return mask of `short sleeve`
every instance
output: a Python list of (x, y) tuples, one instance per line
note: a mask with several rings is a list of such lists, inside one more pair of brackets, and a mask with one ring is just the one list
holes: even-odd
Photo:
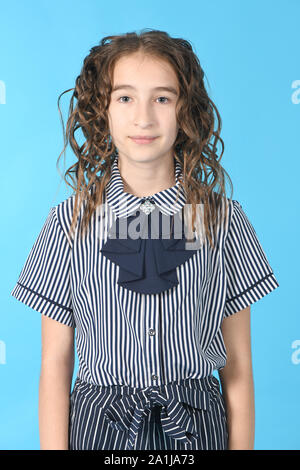
[(57, 217), (56, 207), (52, 207), (19, 275), (17, 282), (11, 293), (16, 299), (42, 314), (68, 326), (75, 327), (72, 305), (70, 287), (70, 255), (71, 247), (59, 221)]
[(237, 200), (232, 200), (232, 214), (224, 249), (225, 253), (226, 289), (226, 299), (224, 312), (224, 316), (227, 317), (245, 308), (265, 296), (279, 286), (269, 262), (252, 225), (242, 208), (241, 204)]

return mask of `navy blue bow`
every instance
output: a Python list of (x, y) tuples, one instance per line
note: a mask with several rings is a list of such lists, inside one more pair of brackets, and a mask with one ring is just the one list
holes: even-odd
[[(130, 224), (137, 216), (120, 217), (116, 219), (115, 230), (115, 238), (108, 237), (100, 250), (107, 258), (115, 263), (119, 266), (119, 273), (118, 284), (133, 291), (146, 294), (155, 294), (174, 287), (179, 284), (176, 271), (176, 268), (190, 259), (197, 251), (197, 249), (186, 249), (185, 243), (191, 240), (187, 240), (184, 233), (184, 226), (183, 221), (178, 226), (173, 219), (173, 224), (168, 222), (168, 226), (170, 229), (168, 238), (163, 238), (161, 229), (157, 230), (156, 227), (166, 227), (162, 223), (163, 214), (156, 208), (159, 218), (158, 223), (152, 224), (150, 235), (148, 237), (148, 220), (153, 218), (141, 213), (139, 215), (140, 233), (140, 237), (135, 239), (130, 237), (130, 230), (128, 231)], [(151, 238), (151, 232), (153, 236), (157, 238)]]

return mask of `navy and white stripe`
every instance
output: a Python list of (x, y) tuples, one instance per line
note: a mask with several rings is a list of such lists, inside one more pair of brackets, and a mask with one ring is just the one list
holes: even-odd
[[(142, 198), (124, 192), (116, 158), (113, 163), (111, 178), (107, 186), (107, 217), (103, 217), (100, 206), (91, 222), (88, 236), (82, 241), (77, 230), (73, 241), (67, 236), (72, 214), (74, 195), (51, 209), (43, 227), (28, 256), (12, 295), (37, 311), (66, 325), (76, 327), (77, 352), (80, 362), (79, 377), (88, 382), (100, 385), (126, 384), (135, 387), (144, 387), (184, 378), (198, 378), (208, 376), (215, 370), (225, 366), (226, 356), (221, 330), (222, 319), (235, 313), (258, 300), (279, 286), (254, 230), (238, 201), (233, 200), (229, 206), (229, 223), (220, 230), (219, 243), (214, 251), (207, 243), (184, 264), (177, 267), (178, 286), (158, 294), (143, 294), (130, 291), (117, 284), (118, 266), (103, 256), (99, 250), (106, 240), (109, 227), (114, 217), (128, 215), (136, 210)], [(182, 208), (185, 200), (182, 192), (176, 207), (171, 204), (175, 201), (181, 165), (176, 161), (176, 185), (153, 195), (156, 204), (168, 214)], [(152, 379), (152, 375), (158, 376), (156, 380)]]
[[(122, 386), (140, 388), (153, 388), (181, 380), (205, 379), (210, 380), (212, 372), (226, 365), (226, 352), (221, 330), (222, 320), (252, 304), (279, 286), (254, 229), (238, 201), (229, 201), (229, 217), (227, 223), (222, 225), (218, 233), (218, 242), (213, 250), (207, 242), (187, 261), (176, 268), (179, 285), (158, 294), (144, 294), (127, 289), (117, 283), (119, 266), (105, 257), (100, 250), (106, 241), (111, 224), (118, 217), (126, 217), (138, 209), (143, 198), (124, 192), (117, 156), (113, 163), (111, 177), (106, 187), (104, 209), (98, 206), (90, 222), (88, 234), (83, 240), (77, 227), (74, 237), (70, 239), (68, 235), (74, 204), (75, 194), (52, 208), (30, 252), (11, 295), (35, 310), (68, 326), (76, 328), (76, 345), (79, 362), (77, 377), (81, 382), (96, 387)], [(180, 189), (178, 200), (175, 204), (182, 168), (180, 164), (174, 159), (176, 184), (151, 196), (162, 213), (171, 215), (176, 213), (184, 207), (186, 201), (184, 191)], [(83, 428), (83, 435), (89, 430)]]
[(157, 387), (136, 388), (125, 385), (118, 385), (110, 387), (97, 386), (83, 381), (77, 377), (75, 382), (71, 400), (69, 426), (69, 450), (76, 450), (168, 450), (226, 450), (228, 446), (228, 433), (224, 398), (220, 392), (218, 379), (212, 375), (201, 379), (185, 379)]
[(50, 211), (42, 228), (30, 252), (16, 284), (11, 294), (16, 298), (35, 310), (66, 325), (75, 327), (75, 323), (73, 315), (72, 300), (70, 281), (71, 249), (68, 239), (58, 219), (58, 212), (54, 206)]

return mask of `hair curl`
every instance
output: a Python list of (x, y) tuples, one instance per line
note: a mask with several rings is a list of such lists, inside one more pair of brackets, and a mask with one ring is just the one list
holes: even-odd
[[(66, 133), (62, 121), (65, 146), (58, 158), (58, 162), (68, 143), (79, 160), (64, 173), (64, 181), (75, 191), (75, 201), (70, 231), (74, 230), (78, 216), (81, 202), (85, 201), (85, 208), (82, 223), (85, 230), (97, 206), (103, 202), (103, 192), (110, 177), (113, 159), (118, 151), (110, 138), (107, 112), (110, 102), (114, 66), (119, 58), (133, 53), (140, 52), (152, 57), (163, 59), (173, 67), (178, 79), (180, 92), (176, 107), (176, 112), (179, 128), (178, 134), (174, 143), (174, 158), (182, 164), (183, 178), (179, 183), (184, 187), (187, 198), (186, 203), (192, 206), (192, 226), (195, 231), (196, 204), (203, 204), (204, 230), (212, 247), (215, 236), (219, 209), (225, 200), (225, 216), (227, 220), (228, 208), (225, 185), (225, 175), (227, 175), (231, 186), (231, 199), (233, 188), (231, 179), (220, 163), (224, 150), (224, 143), (220, 135), (222, 121), (216, 106), (209, 97), (204, 84), (204, 72), (197, 57), (188, 41), (180, 38), (173, 38), (167, 32), (145, 28), (139, 34), (132, 32), (121, 35), (107, 36), (102, 39), (99, 45), (92, 47), (89, 54), (84, 60), (80, 74), (76, 77), (75, 88), (64, 91), (59, 97), (58, 106), (60, 114), (59, 100), (64, 93), (74, 89), (70, 102)], [(80, 128), (86, 140), (81, 145), (76, 141), (75, 133)], [(218, 157), (217, 150), (218, 141), (221, 143), (221, 152)], [(217, 129), (215, 130), (215, 121), (214, 110), (217, 118)], [(88, 191), (94, 183), (96, 191)], [(73, 182), (74, 186), (68, 182), (67, 177)], [(78, 101), (74, 107), (74, 97)]]

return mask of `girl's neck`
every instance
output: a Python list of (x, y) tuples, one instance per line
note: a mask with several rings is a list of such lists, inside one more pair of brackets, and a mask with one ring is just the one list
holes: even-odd
[(176, 182), (175, 175), (174, 160), (173, 157), (168, 159), (146, 163), (142, 162), (133, 162), (126, 160), (118, 160), (118, 166), (123, 183), (123, 191), (139, 197), (151, 196), (156, 193), (174, 186)]

